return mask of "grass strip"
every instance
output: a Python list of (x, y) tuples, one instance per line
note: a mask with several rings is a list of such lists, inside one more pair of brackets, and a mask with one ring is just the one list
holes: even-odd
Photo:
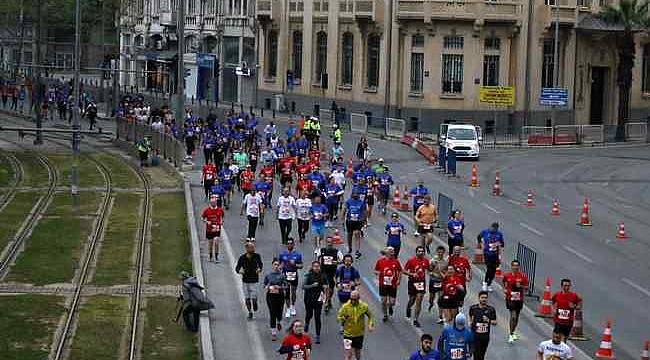
[(40, 195), (32, 192), (27, 193), (19, 192), (15, 194), (13, 199), (1, 213), (2, 221), (0, 221), (0, 249), (4, 249), (7, 244), (11, 241), (18, 230), (20, 226), (27, 217), (31, 209), (34, 205)]
[[(78, 164), (79, 184), (80, 187), (105, 187), (105, 180), (94, 162), (87, 158), (81, 157)], [(57, 170), (59, 176), (58, 179), (58, 186), (70, 186), (71, 182), (71, 176), (73, 160), (73, 156), (66, 154), (48, 154), (48, 159), (53, 163)]]
[(171, 188), (182, 189), (182, 179), (177, 173), (168, 171), (162, 166), (158, 166), (154, 167), (144, 167), (143, 169), (145, 173), (148, 177), (150, 182), (151, 187), (158, 188)]
[(23, 182), (22, 186), (29, 187), (46, 187), (48, 183), (49, 179), (47, 170), (43, 164), (39, 161), (37, 157), (30, 153), (22, 152), (18, 153), (15, 153), (16, 158), (19, 160), (23, 168)]
[(130, 273), (133, 268), (133, 253), (136, 243), (136, 238), (141, 221), (141, 217), (139, 212), (142, 196), (130, 193), (120, 193), (116, 194), (110, 217), (105, 232), (93, 282), (98, 285), (105, 286), (119, 284), (127, 284), (130, 280)]
[(169, 297), (153, 297), (146, 300), (147, 304), (144, 316), (145, 320), (142, 356), (142, 360), (193, 360), (199, 358), (198, 343), (197, 335), (186, 330), (183, 325), (181, 319), (178, 324), (171, 321), (175, 314), (176, 299)]
[(0, 187), (5, 187), (10, 186), (13, 181), (15, 175), (13, 168), (11, 165), (4, 152), (0, 156)]
[(5, 296), (0, 297), (0, 335), (0, 351), (2, 359), (9, 360), (38, 360), (47, 359), (59, 318), (64, 311), (63, 303), (64, 299), (59, 296), (29, 295)]
[(189, 237), (187, 226), (185, 201), (183, 193), (163, 193), (153, 195), (152, 222), (151, 231), (152, 238), (151, 247), (151, 278), (150, 283), (159, 284), (178, 284), (178, 275), (181, 270), (191, 270)]
[(116, 155), (105, 153), (100, 153), (92, 155), (104, 165), (107, 167), (111, 175), (113, 186), (119, 188), (142, 188), (142, 184), (140, 179), (130, 166)]
[(129, 301), (128, 297), (97, 296), (86, 298), (79, 308), (78, 326), (72, 340), (69, 359), (74, 360), (101, 359), (119, 359), (121, 339), (129, 321)]
[[(72, 195), (67, 192), (60, 192), (55, 195), (50, 205), (46, 211), (46, 215), (53, 216), (69, 216), (74, 215), (73, 200)], [(102, 193), (92, 192), (79, 192), (79, 209), (76, 215), (87, 215), (96, 213), (100, 205), (103, 195)]]

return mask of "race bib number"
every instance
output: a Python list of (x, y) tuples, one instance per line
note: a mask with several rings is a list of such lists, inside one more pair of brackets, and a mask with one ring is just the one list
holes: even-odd
[(292, 360), (304, 360), (304, 354), (305, 354), (303, 350), (294, 350), (292, 353)]
[(273, 285), (269, 287), (269, 292), (273, 294), (279, 294), (280, 290), (280, 287), (276, 285)]
[(433, 287), (437, 289), (441, 289), (442, 287), (442, 282), (434, 282), (433, 285)]
[(558, 309), (558, 318), (561, 320), (569, 320), (570, 318), (570, 310), (566, 309)]
[(423, 229), (428, 230), (432, 229), (431, 228), (431, 224), (423, 224), (422, 227), (423, 225)]
[(303, 218), (308, 217), (309, 213), (309, 209), (307, 208), (300, 208), (299, 211), (300, 216)]
[(488, 247), (490, 252), (496, 252), (498, 249), (498, 243), (489, 243)]
[(390, 234), (393, 235), (399, 235), (400, 233), (400, 228), (398, 227), (391, 227), (390, 230)]
[(383, 285), (386, 286), (391, 286), (392, 284), (393, 276), (384, 276), (383, 279)]
[(213, 178), (213, 177), (212, 173), (206, 173), (206, 180), (212, 180)]
[(359, 199), (363, 201), (364, 201), (366, 196), (364, 195), (366, 194), (359, 194)]
[(351, 292), (352, 290), (352, 284), (350, 283), (346, 283), (342, 284), (342, 291), (347, 292)]
[(219, 232), (221, 230), (221, 226), (219, 224), (215, 224), (210, 226), (211, 232)]
[(453, 229), (454, 233), (460, 233), (461, 231), (461, 226), (454, 226)]
[(511, 294), (511, 301), (521, 301), (522, 299), (521, 292), (519, 291), (511, 291), (510, 296)]
[(320, 212), (314, 212), (314, 219), (315, 219), (319, 220), (323, 218), (323, 214)]
[(476, 332), (479, 333), (487, 333), (488, 331), (488, 323), (481, 322), (477, 322), (476, 325)]
[(359, 219), (359, 215), (357, 214), (351, 213), (350, 215), (350, 219), (353, 221), (358, 221)]
[(349, 351), (350, 350), (352, 349), (352, 340), (348, 339), (343, 339), (343, 345), (344, 349)]
[(286, 206), (284, 206), (280, 208), (280, 215), (285, 216), (289, 216), (290, 214), (290, 208)]
[(333, 257), (331, 256), (323, 256), (323, 265), (333, 265)]
[(231, 176), (229, 175), (225, 175), (223, 176), (225, 181), (229, 181), (231, 178)]
[(414, 283), (414, 286), (417, 291), (424, 291), (425, 289), (425, 283), (423, 282), (418, 282)]
[(287, 281), (295, 281), (297, 277), (297, 272), (286, 272), (286, 277)]
[(464, 354), (464, 349), (460, 348), (454, 348), (456, 349), (451, 349), (450, 353), (451, 357), (451, 359), (462, 359)]

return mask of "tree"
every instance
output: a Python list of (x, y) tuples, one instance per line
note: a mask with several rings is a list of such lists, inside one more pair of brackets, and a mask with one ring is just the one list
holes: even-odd
[(625, 123), (629, 120), (631, 103), (630, 98), (632, 82), (632, 72), (634, 64), (635, 52), (635, 41), (634, 36), (636, 32), (647, 29), (650, 24), (650, 18), (648, 14), (649, 4), (646, 0), (620, 0), (618, 5), (608, 5), (603, 8), (599, 15), (602, 20), (609, 24), (621, 26), (622, 30), (616, 34), (616, 43), (618, 56), (617, 73), (617, 85), (619, 90), (618, 113), (616, 135), (617, 141), (623, 141), (625, 138)]

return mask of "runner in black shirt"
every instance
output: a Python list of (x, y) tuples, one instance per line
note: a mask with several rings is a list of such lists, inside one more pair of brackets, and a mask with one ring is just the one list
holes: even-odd
[(478, 296), (479, 298), (479, 303), (471, 306), (469, 312), (471, 327), (474, 339), (474, 345), (473, 347), (475, 360), (484, 360), (487, 350), (490, 338), (490, 326), (497, 326), (496, 313), (494, 308), (488, 304), (488, 291), (481, 291)]

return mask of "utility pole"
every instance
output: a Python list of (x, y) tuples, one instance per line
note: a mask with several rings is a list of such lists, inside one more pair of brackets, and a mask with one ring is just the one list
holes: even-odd
[(185, 0), (178, 0), (177, 19), (178, 59), (177, 66), (176, 107), (176, 112), (175, 116), (177, 122), (183, 122), (185, 114), (184, 115), (185, 96), (184, 92), (185, 86), (184, 87), (185, 75), (184, 61), (185, 43), (184, 39), (185, 21)]
[[(42, 119), (41, 106), (43, 101), (47, 101), (44, 99), (45, 93), (45, 86), (42, 80), (41, 75), (42, 69), (38, 68), (41, 60), (41, 41), (42, 25), (43, 21), (42, 16), (42, 0), (38, 0), (37, 5), (37, 23), (34, 54), (33, 61), (37, 66), (36, 69), (36, 76), (34, 77), (32, 94), (34, 95), (32, 98), (32, 107), (35, 113), (36, 127), (38, 128), (42, 128)], [(43, 143), (42, 134), (39, 130), (36, 134), (34, 142), (37, 146)]]
[(71, 170), (71, 191), (73, 207), (78, 210), (79, 204), (79, 191), (78, 193), (79, 179), (80, 137), (80, 115), (79, 111), (80, 95), (80, 68), (81, 48), (80, 43), (81, 17), (80, 0), (75, 0), (75, 38), (74, 49), (75, 53), (74, 60), (74, 81), (73, 85), (74, 97), (73, 95), (74, 103), (72, 108), (73, 114), (73, 131), (72, 138), (73, 160)]
[(392, 45), (393, 19), (393, 0), (388, 0), (387, 15), (388, 13), (388, 21), (385, 34), (386, 34), (386, 65), (385, 80), (385, 84), (384, 113), (384, 118), (388, 118), (390, 114), (390, 101), (391, 85), (391, 81)]
[[(559, 28), (560, 13), (559, 4), (559, 0), (554, 0), (555, 17), (554, 32), (554, 52), (553, 65), (554, 69), (553, 78), (553, 86), (558, 89), (559, 85)], [(556, 118), (556, 106), (553, 106), (552, 109), (551, 126), (555, 126)]]
[(14, 77), (15, 81), (18, 77), (23, 56), (24, 36), (25, 32), (24, 17), (24, 0), (21, 0), (20, 5), (19, 15), (20, 31), (19, 43), (18, 58), (16, 62), (16, 67)]

